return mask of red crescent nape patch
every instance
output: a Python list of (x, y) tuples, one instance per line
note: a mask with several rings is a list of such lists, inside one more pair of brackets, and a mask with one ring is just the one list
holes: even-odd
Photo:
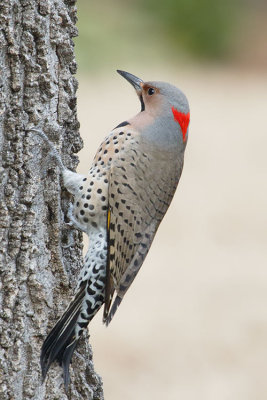
[(186, 134), (190, 119), (190, 113), (185, 114), (177, 110), (176, 108), (172, 107), (172, 111), (174, 118), (175, 121), (180, 125), (183, 137), (183, 141), (185, 142), (186, 138)]

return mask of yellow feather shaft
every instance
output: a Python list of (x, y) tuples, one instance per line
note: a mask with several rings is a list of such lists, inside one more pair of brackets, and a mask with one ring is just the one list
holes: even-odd
[(109, 231), (110, 221), (110, 208), (108, 211), (107, 223), (107, 227)]

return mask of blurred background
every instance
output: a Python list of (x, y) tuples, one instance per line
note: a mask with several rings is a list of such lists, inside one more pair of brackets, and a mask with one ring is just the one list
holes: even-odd
[(265, 0), (241, 1), (184, 0), (110, 1), (98, 1), (78, 0), (78, 20), (79, 36), (75, 41), (79, 83), (78, 109), (84, 148), (79, 154), (80, 159), (79, 172), (87, 172), (98, 145), (111, 129), (140, 110), (140, 105), (132, 87), (115, 72), (117, 68), (128, 71), (145, 80), (163, 80), (174, 84), (183, 90), (189, 99), (191, 114), (190, 132), (186, 153), (184, 171), (173, 202), (161, 226), (146, 260), (108, 329), (102, 325), (100, 312), (89, 326), (96, 370), (103, 377), (106, 400), (166, 399), (171, 400), (267, 400), (267, 182), (266, 176), (267, 120), (267, 4)]

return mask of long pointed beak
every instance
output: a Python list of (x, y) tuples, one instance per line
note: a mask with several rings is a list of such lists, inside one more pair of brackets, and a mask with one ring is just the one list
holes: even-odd
[(143, 80), (142, 80), (139, 78), (130, 73), (124, 71), (118, 70), (116, 71), (127, 80), (135, 89), (135, 90), (139, 91), (142, 90), (142, 86)]

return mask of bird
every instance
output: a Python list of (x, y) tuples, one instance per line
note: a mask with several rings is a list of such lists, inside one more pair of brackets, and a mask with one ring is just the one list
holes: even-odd
[(110, 323), (122, 300), (135, 278), (146, 257), (158, 228), (173, 198), (183, 169), (185, 148), (187, 144), (190, 118), (189, 102), (182, 91), (171, 84), (159, 81), (145, 81), (128, 72), (117, 70), (134, 88), (141, 104), (141, 110), (137, 115), (124, 121), (114, 128), (99, 146), (88, 174), (84, 175), (73, 172), (65, 168), (58, 153), (53, 144), (41, 130), (35, 130), (50, 146), (61, 170), (64, 186), (73, 195), (74, 200), (69, 209), (68, 216), (71, 224), (89, 235), (89, 245), (79, 277), (74, 297), (66, 310), (47, 336), (42, 346), (40, 359), (43, 381), (52, 363), (56, 361), (62, 366), (64, 382), (67, 390), (70, 381), (69, 366), (79, 339), (96, 313), (104, 304), (103, 321), (106, 325)]

